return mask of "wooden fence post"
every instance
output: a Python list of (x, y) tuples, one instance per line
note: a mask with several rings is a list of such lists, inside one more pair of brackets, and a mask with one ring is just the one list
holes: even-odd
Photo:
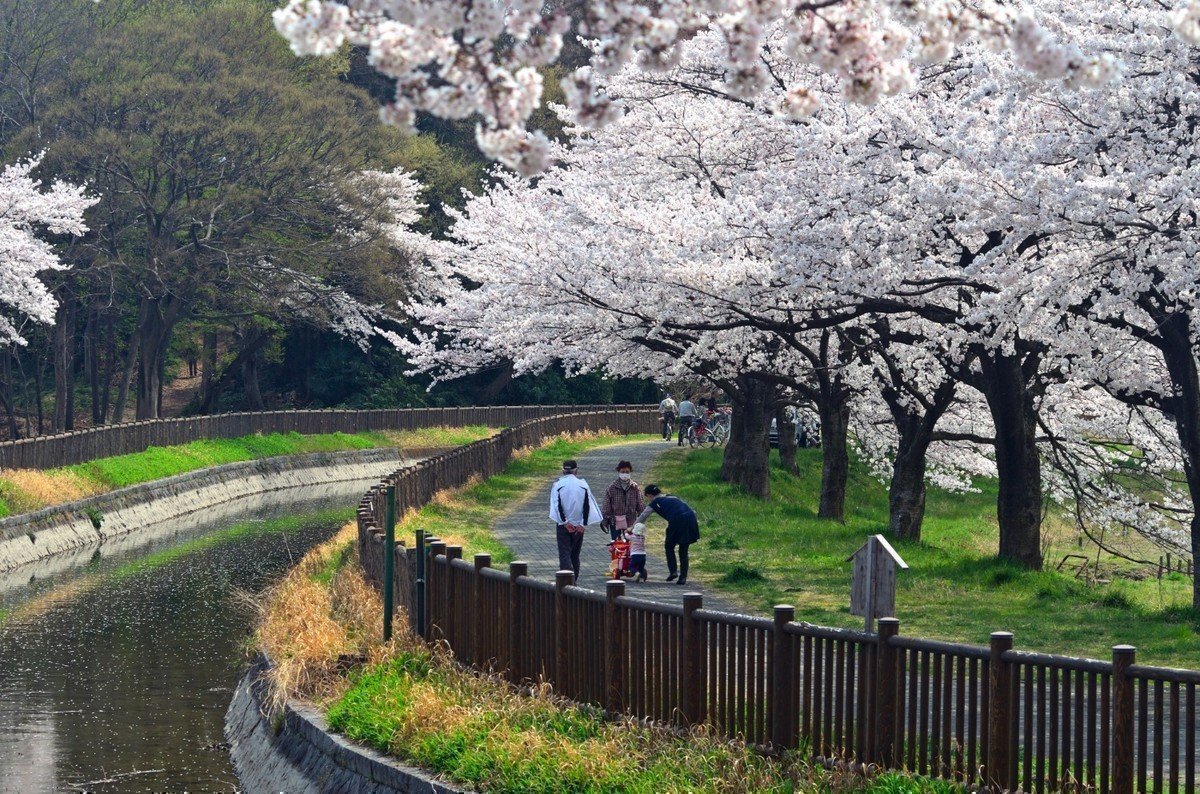
[(507, 656), (507, 664), (510, 682), (517, 683), (523, 679), (524, 673), (521, 651), (526, 645), (528, 640), (524, 619), (519, 579), (528, 574), (528, 564), (523, 561), (512, 561), (509, 566), (509, 626)]
[(566, 687), (569, 661), (567, 650), (568, 624), (567, 597), (564, 591), (565, 587), (574, 585), (574, 572), (567, 570), (556, 571), (554, 610), (555, 624), (554, 647), (554, 680), (552, 684), (556, 694), (570, 696)]
[(462, 558), (462, 547), (458, 545), (446, 546), (446, 561), (444, 573), (444, 590), (443, 601), (444, 617), (441, 625), (443, 638), (450, 646), (452, 654), (457, 658), (462, 659), (460, 655), (462, 643), (460, 639), (461, 632), (459, 628), (456, 613), (455, 574), (452, 562)]
[(605, 622), (605, 687), (604, 706), (611, 717), (625, 712), (626, 661), (628, 657), (628, 637), (621, 611), (615, 601), (625, 594), (625, 582), (618, 580), (609, 580), (606, 585)]
[(892, 767), (896, 765), (895, 751), (898, 657), (897, 651), (889, 641), (899, 633), (900, 621), (893, 617), (878, 618), (878, 642), (876, 658), (875, 712), (871, 720), (875, 734), (875, 751), (872, 758), (884, 767)]
[(424, 530), (419, 529), (415, 530), (416, 571), (416, 580), (414, 598), (414, 614), (411, 618), (410, 629), (415, 632), (417, 636), (424, 637), (426, 632), (426, 594), (425, 590), (426, 582), (426, 540)]
[(1001, 792), (1012, 790), (1010, 776), (1010, 751), (1013, 708), (1012, 699), (1012, 665), (1003, 659), (1003, 654), (1013, 648), (1013, 634), (1009, 632), (994, 632), (990, 635), (989, 684), (989, 733), (986, 778), (989, 786)]
[(435, 641), (446, 636), (445, 630), (442, 628), (445, 617), (444, 585), (441, 580), (447, 577), (446, 568), (438, 569), (437, 557), (445, 555), (447, 550), (445, 542), (435, 538), (429, 542), (429, 558), (427, 564), (427, 602), (428, 622), (426, 627), (425, 636), (428, 641)]
[(474, 559), (474, 573), (471, 589), (471, 600), (465, 607), (464, 614), (469, 615), (471, 624), (470, 653), (470, 662), (480, 669), (486, 669), (485, 662), (482, 652), (484, 627), (488, 621), (494, 619), (495, 610), (482, 610), (482, 595), (484, 591), (482, 584), (483, 577), (482, 570), (491, 566), (491, 554), (475, 554)]
[(395, 563), (396, 489), (394, 484), (389, 484), (385, 490), (386, 506), (385, 531), (383, 549), (384, 553), (383, 566), (383, 621), (382, 638), (385, 643), (391, 640), (393, 630), (395, 593)]
[(682, 635), (681, 642), (683, 657), (682, 663), (681, 698), (681, 713), (685, 725), (695, 725), (703, 723), (705, 719), (705, 679), (703, 673), (703, 667), (705, 655), (705, 634), (699, 620), (694, 614), (703, 604), (701, 593), (690, 592), (683, 595)]
[(771, 743), (778, 749), (793, 748), (796, 744), (796, 721), (793, 717), (792, 707), (793, 699), (792, 689), (795, 673), (792, 644), (785, 630), (787, 625), (794, 620), (795, 612), (793, 605), (775, 605), (774, 610), (774, 622), (772, 642), (771, 674), (768, 683), (770, 690), (767, 700), (770, 716)]
[(1128, 668), (1136, 662), (1136, 648), (1129, 645), (1116, 645), (1112, 650), (1113, 723), (1112, 794), (1132, 794), (1134, 787), (1134, 740), (1135, 730), (1134, 707), (1134, 682), (1127, 674)]

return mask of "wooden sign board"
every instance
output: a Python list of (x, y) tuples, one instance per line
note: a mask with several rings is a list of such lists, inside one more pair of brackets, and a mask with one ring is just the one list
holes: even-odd
[(879, 617), (892, 617), (895, 612), (895, 585), (897, 569), (908, 569), (908, 566), (882, 535), (873, 535), (868, 538), (867, 542), (847, 560), (853, 562), (853, 574), (851, 596), (851, 614), (865, 617), (867, 631), (873, 630), (874, 620)]

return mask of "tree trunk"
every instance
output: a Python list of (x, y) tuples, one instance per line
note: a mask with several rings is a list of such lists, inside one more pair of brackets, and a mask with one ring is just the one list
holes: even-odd
[(17, 439), (21, 437), (20, 430), (16, 418), (14, 403), (15, 398), (13, 388), (12, 358), (13, 352), (11, 346), (6, 346), (0, 354), (0, 376), (3, 380), (2, 388), (4, 393), (0, 397), (3, 401), (3, 405), (9, 430), (10, 438)]
[(102, 400), (99, 415), (100, 419), (99, 424), (104, 424), (109, 416), (111, 389), (114, 364), (116, 360), (116, 338), (113, 313), (108, 312), (105, 323), (107, 344), (102, 381)]
[(114, 424), (123, 422), (129, 394), (135, 374), (136, 366), (140, 353), (140, 337), (136, 330), (130, 338), (121, 377), (121, 383), (114, 406), (111, 420)]
[(216, 396), (212, 392), (217, 380), (216, 368), (217, 364), (217, 333), (209, 331), (204, 333), (202, 337), (201, 372), (201, 382), (199, 390), (199, 404), (202, 412), (207, 412), (215, 402)]
[(736, 394), (731, 394), (734, 403), (731, 421), (731, 436), (727, 444), (722, 469), (722, 479), (741, 486), (747, 493), (763, 498), (768, 498), (770, 494), (769, 461), (769, 442), (770, 424), (775, 396), (775, 387), (760, 380), (743, 377), (737, 380)]
[(136, 417), (140, 420), (160, 418), (161, 400), (164, 365), (171, 335), (179, 315), (180, 305), (178, 301), (169, 299), (143, 299), (139, 317), (140, 352), (138, 370)]
[(926, 500), (926, 455), (930, 441), (930, 434), (923, 429), (918, 421), (913, 421), (911, 426), (898, 426), (899, 442), (889, 490), (889, 533), (897, 537), (916, 541), (920, 540)]
[(821, 441), (823, 462), (821, 488), (818, 517), (844, 521), (844, 507), (849, 468), (848, 441), (848, 429), (850, 406), (849, 394), (841, 389), (837, 389), (824, 395), (817, 405), (821, 423)]
[(43, 399), (43, 363), (39, 357), (34, 360), (34, 388), (35, 404), (37, 420), (37, 432), (40, 436), (45, 433), (45, 429)]
[[(1190, 322), (1186, 315), (1176, 313), (1164, 319), (1157, 319), (1163, 342), (1161, 347), (1174, 392), (1173, 415), (1178, 436), (1180, 440), (1184, 472), (1194, 515), (1190, 522), (1192, 558), (1200, 565), (1200, 375), (1191, 341)], [(1193, 578), (1193, 608), (1200, 611), (1200, 575)]]
[(1027, 382), (1019, 355), (988, 352), (980, 357), (984, 393), (995, 428), (995, 452), (998, 477), (997, 515), (999, 527), (999, 555), (1030, 569), (1039, 570), (1043, 563), (1040, 537), (1043, 495), (1036, 435), (1036, 414), (1033, 395)]
[(97, 307), (93, 303), (89, 308), (87, 322), (84, 333), (84, 365), (91, 398), (91, 426), (100, 426), (103, 422), (103, 415), (100, 382), (100, 344), (99, 333), (100, 319)]
[(244, 358), (242, 364), (242, 374), (246, 408), (254, 411), (261, 411), (265, 409), (259, 386), (258, 375), (260, 354), (257, 345), (255, 350)]
[(73, 429), (73, 419), (70, 402), (70, 394), (73, 389), (73, 345), (74, 337), (72, 325), (73, 309), (74, 304), (71, 295), (64, 291), (57, 296), (59, 303), (53, 334), (54, 399), (53, 430), (57, 432)]
[(798, 475), (799, 471), (797, 460), (796, 429), (794, 421), (790, 418), (786, 407), (780, 406), (775, 412), (778, 441), (778, 445), (782, 467), (791, 474)]

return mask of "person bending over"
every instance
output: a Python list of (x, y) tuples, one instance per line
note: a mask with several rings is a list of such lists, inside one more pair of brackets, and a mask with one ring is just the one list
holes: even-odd
[[(694, 510), (678, 497), (664, 494), (658, 485), (650, 484), (644, 490), (645, 496), (651, 499), (646, 508), (638, 517), (637, 525), (644, 527), (644, 522), (655, 512), (667, 522), (664, 548), (669, 572), (667, 581), (675, 581), (679, 585), (686, 584), (689, 560), (689, 546), (700, 538), (697, 518)], [(676, 550), (678, 546), (678, 565), (676, 563)]]

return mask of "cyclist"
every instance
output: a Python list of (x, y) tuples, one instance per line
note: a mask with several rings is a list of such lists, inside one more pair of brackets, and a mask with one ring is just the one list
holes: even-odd
[(697, 416), (697, 408), (691, 400), (689, 396), (685, 396), (683, 401), (679, 403), (678, 440), (678, 446), (682, 446), (688, 430), (693, 424)]
[(670, 440), (675, 419), (677, 407), (676, 403), (670, 393), (666, 393), (663, 400), (660, 402), (659, 409), (662, 420), (662, 432), (664, 440)]

